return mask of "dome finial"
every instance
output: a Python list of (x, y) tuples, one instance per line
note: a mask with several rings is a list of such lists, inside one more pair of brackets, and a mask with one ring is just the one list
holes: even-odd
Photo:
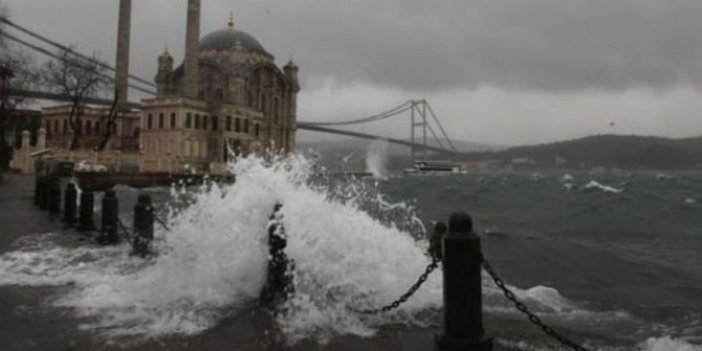
[(231, 11), (229, 17), (227, 24), (227, 26), (228, 30), (232, 31), (234, 28), (234, 18), (233, 11)]

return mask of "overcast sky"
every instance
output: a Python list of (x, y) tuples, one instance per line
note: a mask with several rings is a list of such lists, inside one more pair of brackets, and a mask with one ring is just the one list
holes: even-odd
[[(702, 135), (702, 0), (229, 0), (203, 0), (202, 35), (224, 27), (230, 10), (235, 12), (236, 27), (255, 36), (282, 66), (291, 56), (299, 66), (303, 89), (299, 98), (299, 121), (327, 121), (360, 117), (393, 107), (411, 98), (427, 98), (453, 138), (469, 141), (510, 145), (567, 139), (598, 133), (639, 134), (679, 137)], [(82, 52), (97, 52), (105, 61), (114, 62), (118, 0), (3, 0), (15, 22), (64, 43), (77, 43)], [(178, 62), (183, 58), (186, 0), (133, 0), (132, 73), (152, 80), (156, 69), (156, 58), (166, 45)], [(361, 127), (356, 130), (382, 133), (395, 137), (409, 137), (409, 116), (389, 123)]]

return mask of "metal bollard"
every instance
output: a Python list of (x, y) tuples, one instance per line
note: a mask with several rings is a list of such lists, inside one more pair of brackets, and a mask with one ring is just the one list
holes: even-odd
[(61, 190), (59, 180), (58, 178), (53, 178), (48, 186), (48, 196), (49, 202), (48, 206), (50, 214), (53, 215), (60, 214), (61, 210)]
[(141, 194), (138, 199), (137, 203), (134, 207), (134, 224), (133, 255), (137, 255), (141, 257), (148, 257), (151, 253), (151, 244), (153, 240), (154, 224), (154, 217), (151, 197), (147, 194)]
[(84, 189), (81, 195), (80, 210), (80, 214), (79, 225), (77, 228), (78, 231), (92, 231), (96, 230), (96, 226), (94, 222), (93, 216), (94, 210), (94, 196), (93, 192), (89, 189)]
[(118, 199), (114, 190), (110, 189), (105, 191), (105, 195), (102, 201), (102, 211), (101, 234), (97, 239), (98, 242), (102, 244), (116, 244), (120, 242), (120, 240), (117, 229), (118, 229)]
[(39, 204), (38, 202), (39, 209), (43, 211), (48, 209), (48, 194), (49, 196), (48, 187), (48, 178), (49, 177), (45, 176), (40, 178), (39, 185), (40, 189), (39, 190)]
[(64, 215), (63, 220), (65, 224), (71, 225), (75, 224), (76, 220), (77, 194), (77, 190), (75, 184), (69, 183), (65, 191), (64, 198)]
[(34, 198), (33, 199), (35, 205), (38, 206), (40, 205), (41, 195), (42, 197), (41, 189), (42, 191), (41, 184), (42, 186), (41, 179), (42, 178), (37, 176), (35, 180)]
[(492, 338), (484, 333), (482, 318), (481, 254), (480, 239), (474, 232), (471, 218), (467, 213), (453, 213), (449, 221), (449, 230), (443, 241), (444, 332), (436, 338), (437, 350), (487, 351), (492, 350)]

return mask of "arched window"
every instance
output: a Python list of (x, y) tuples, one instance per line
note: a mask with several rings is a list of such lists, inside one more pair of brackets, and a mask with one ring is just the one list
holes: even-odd
[(219, 121), (218, 116), (214, 115), (213, 115), (211, 119), (212, 123), (212, 131), (218, 131), (219, 127), (218, 123)]
[(56, 134), (60, 133), (59, 132), (59, 122), (57, 118), (55, 121), (54, 119), (54, 127), (53, 129)]
[(163, 129), (165, 124), (164, 119), (165, 118), (163, 113), (159, 113), (159, 129)]
[(152, 115), (150, 112), (147, 116), (147, 129), (152, 129)]
[(195, 114), (195, 119), (194, 128), (196, 129), (200, 129), (200, 116), (199, 114)]
[(235, 132), (241, 132), (241, 128), (240, 119), (239, 117), (236, 117), (235, 122)]
[(175, 112), (172, 112), (170, 116), (170, 128), (176, 128), (176, 117), (177, 117)]
[(209, 119), (207, 115), (204, 115), (203, 117), (202, 124), (202, 128), (203, 130), (207, 130), (208, 129)]
[(232, 123), (231, 116), (226, 116), (225, 125), (225, 130), (227, 131), (231, 131)]
[(244, 133), (249, 133), (249, 121), (250, 120), (246, 119), (244, 121)]
[(192, 126), (192, 117), (191, 113), (187, 113), (186, 116), (185, 127), (187, 128), (191, 128)]

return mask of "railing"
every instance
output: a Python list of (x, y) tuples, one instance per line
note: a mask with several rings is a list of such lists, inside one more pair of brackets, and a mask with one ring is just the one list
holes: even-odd
[[(417, 292), (429, 276), (441, 264), (443, 268), (443, 286), (444, 316), (443, 331), (436, 337), (436, 349), (440, 351), (459, 350), (492, 350), (493, 339), (483, 328), (482, 286), (481, 276), (483, 268), (510, 302), (534, 324), (563, 345), (577, 351), (587, 351), (587, 349), (545, 324), (521, 302), (515, 296), (482, 253), (480, 238), (474, 231), (471, 217), (467, 213), (459, 212), (450, 216), (448, 227), (440, 222), (436, 225), (431, 249), (432, 259), (415, 283), (396, 300), (378, 308), (364, 309), (348, 308), (350, 313), (377, 314), (388, 312), (399, 307)], [(140, 194), (134, 208), (133, 234), (118, 217), (118, 200), (114, 190), (107, 190), (102, 200), (101, 225), (97, 241), (104, 245), (117, 244), (124, 239), (132, 245), (132, 255), (147, 258), (154, 255), (152, 244), (155, 223), (159, 223), (166, 231), (171, 231), (166, 222), (155, 216), (151, 199), (148, 194)], [(295, 293), (292, 276), (295, 267), (294, 262), (286, 256), (287, 237), (282, 221), (281, 204), (276, 204), (267, 227), (269, 251), (268, 277), (259, 302), (274, 313), (278, 307)], [(80, 198), (80, 207), (77, 212), (77, 190), (75, 184), (68, 184), (65, 188), (63, 221), (70, 226), (76, 225), (76, 231), (98, 231), (93, 214), (94, 192), (84, 188)], [(41, 209), (49, 211), (53, 217), (61, 213), (61, 190), (58, 178), (47, 176), (37, 179), (34, 195), (35, 204)]]

